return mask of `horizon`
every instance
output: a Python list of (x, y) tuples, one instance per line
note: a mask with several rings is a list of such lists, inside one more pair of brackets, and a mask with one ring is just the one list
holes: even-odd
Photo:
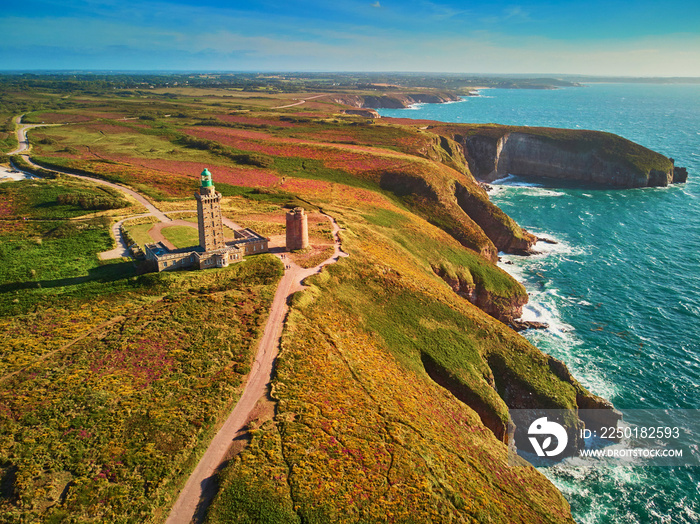
[(87, 0), (29, 0), (22, 4), (5, 5), (0, 10), (5, 27), (0, 71), (150, 71), (351, 72), (389, 72), (485, 75), (569, 75), (642, 78), (700, 78), (700, 4), (679, 0), (670, 0), (662, 5), (651, 1), (613, 3), (597, 0), (586, 3), (566, 2), (553, 5), (540, 0), (528, 0), (496, 7), (482, 3), (466, 5), (456, 0), (409, 0), (399, 3), (394, 0), (339, 0), (335, 3), (270, 0), (244, 4), (222, 0), (166, 0), (145, 2), (107, 0), (95, 5)]
[(513, 79), (517, 78), (531, 80), (537, 79), (552, 80), (563, 78), (574, 81), (578, 79), (590, 83), (594, 83), (604, 79), (615, 80), (695, 80), (700, 81), (700, 76), (664, 76), (604, 75), (593, 75), (570, 73), (490, 73), (423, 71), (360, 70), (356, 71), (346, 70), (329, 71), (315, 70), (234, 70), (142, 69), (84, 69), (66, 68), (64, 69), (0, 69), (0, 75), (20, 75), (24, 74), (43, 75), (63, 75), (76, 74), (115, 75), (122, 74), (145, 75), (149, 74), (158, 75), (164, 74), (181, 75), (286, 75), (320, 75), (324, 74), (335, 75), (382, 75), (415, 76), (419, 75), (432, 76), (446, 76), (472, 78), (495, 78)]

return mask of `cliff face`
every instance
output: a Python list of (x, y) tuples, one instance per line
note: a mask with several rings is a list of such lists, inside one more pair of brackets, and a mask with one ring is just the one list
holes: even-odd
[(380, 118), (379, 114), (376, 110), (370, 109), (347, 109), (342, 111), (343, 114), (351, 115), (360, 116), (367, 118), (375, 119)]
[(687, 173), (684, 168), (676, 168), (671, 159), (613, 134), (592, 131), (564, 130), (541, 128), (519, 128), (504, 126), (464, 126), (461, 131), (454, 126), (447, 130), (449, 136), (461, 144), (473, 175), (480, 180), (489, 182), (510, 175), (526, 177), (540, 177), (579, 182), (593, 185), (624, 188), (662, 186), (686, 181)]
[(455, 197), (459, 205), (483, 230), (499, 251), (514, 254), (528, 254), (532, 246), (536, 241), (536, 237), (518, 226), (511, 218), (490, 202), (487, 195), (477, 195), (475, 190), (470, 190), (459, 182), (455, 182)]
[(460, 96), (447, 92), (441, 92), (437, 93), (404, 93), (373, 95), (336, 95), (331, 98), (334, 102), (357, 108), (384, 108), (395, 109), (406, 108), (418, 103), (441, 103), (452, 102), (461, 100)]
[(528, 301), (527, 291), (518, 283), (520, 293), (512, 292), (507, 298), (497, 297), (481, 283), (472, 279), (466, 279), (457, 275), (451, 275), (442, 267), (434, 266), (433, 271), (445, 281), (455, 293), (464, 298), (486, 313), (506, 324), (522, 316), (522, 308)]

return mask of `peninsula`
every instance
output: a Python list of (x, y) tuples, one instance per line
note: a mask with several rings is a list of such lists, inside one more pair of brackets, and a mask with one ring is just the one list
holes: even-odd
[[(0, 328), (4, 351), (0, 360), (0, 521), (164, 522), (212, 440), (227, 453), (210, 481), (219, 488), (201, 493), (200, 516), (211, 524), (264, 517), (271, 522), (407, 522), (472, 521), (573, 523), (568, 503), (552, 484), (529, 464), (509, 467), (511, 410), (520, 408), (596, 410), (565, 421), (572, 429), (615, 423), (619, 415), (610, 403), (586, 390), (561, 362), (541, 352), (510, 327), (527, 301), (527, 290), (496, 265), (499, 252), (527, 255), (537, 239), (493, 204), (482, 184), (506, 173), (535, 174), (626, 187), (682, 182), (684, 174), (669, 159), (613, 136), (600, 133), (404, 121), (350, 114), (358, 104), (341, 105), (339, 89), (296, 92), (193, 86), (66, 84), (25, 80), (1, 83), (5, 153), (17, 148), (13, 108), (31, 128), (26, 149), (4, 160), (41, 178), (0, 184), (0, 252), (6, 261), (0, 273)], [(147, 271), (166, 259), (148, 247), (163, 239), (173, 245), (161, 254), (214, 260), (207, 270)], [(260, 379), (258, 349), (272, 344), (279, 353), (273, 374)], [(242, 398), (251, 409), (230, 434), (214, 437)], [(132, 253), (114, 252), (113, 224)], [(240, 234), (252, 230), (256, 249), (241, 248)], [(422, 101), (413, 85), (403, 96)], [(305, 223), (287, 236), (286, 225)], [(266, 330), (270, 318), (282, 331)]]

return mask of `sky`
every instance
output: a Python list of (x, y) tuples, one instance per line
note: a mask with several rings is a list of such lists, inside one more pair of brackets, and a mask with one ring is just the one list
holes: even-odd
[(700, 0), (591, 0), (583, 2), (540, 0), (493, 2), (445, 0), (269, 0), (244, 2), (217, 0), (106, 0), (2, 0), (0, 15), (0, 70), (66, 70), (365, 71), (407, 71), (482, 74), (572, 74), (622, 76), (700, 76)]

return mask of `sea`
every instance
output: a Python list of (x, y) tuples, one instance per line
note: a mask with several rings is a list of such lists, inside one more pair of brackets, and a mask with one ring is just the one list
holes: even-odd
[[(542, 350), (565, 362), (578, 380), (592, 392), (606, 398), (622, 411), (644, 409), (680, 412), (694, 418), (700, 411), (700, 85), (600, 83), (553, 90), (483, 89), (477, 95), (449, 104), (421, 104), (407, 109), (379, 111), (382, 116), (471, 123), (487, 123), (597, 130), (615, 133), (675, 159), (676, 165), (688, 167), (688, 183), (664, 188), (622, 189), (595, 189), (588, 187), (567, 187), (510, 176), (495, 183), (490, 198), (522, 226), (537, 235), (555, 240), (556, 244), (537, 243), (540, 254), (528, 257), (502, 255), (500, 265), (525, 285), (531, 297), (523, 318), (548, 323), (549, 329), (524, 331), (524, 336)], [(577, 523), (700, 523), (700, 468), (691, 466), (657, 467), (642, 459), (622, 463), (595, 459), (571, 458), (553, 466), (537, 468), (565, 494)]]

